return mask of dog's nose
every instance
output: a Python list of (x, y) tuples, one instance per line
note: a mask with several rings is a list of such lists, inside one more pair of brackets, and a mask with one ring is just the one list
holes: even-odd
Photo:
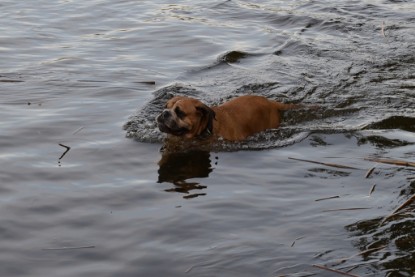
[(161, 116), (163, 119), (166, 119), (170, 117), (171, 115), (171, 114), (169, 110), (166, 109), (162, 111)]

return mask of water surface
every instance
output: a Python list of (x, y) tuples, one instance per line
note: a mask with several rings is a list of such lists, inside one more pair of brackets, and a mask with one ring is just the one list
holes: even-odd
[[(414, 272), (414, 207), (410, 204), (397, 216), (381, 221), (415, 193), (413, 168), (372, 162), (366, 158), (390, 158), (413, 162), (415, 155), (414, 71), (415, 5), (410, 1), (181, 1), (173, 3), (162, 1), (75, 1), (3, 1), (0, 5), (0, 53), (2, 64), (0, 71), (1, 106), (0, 113), (1, 178), (0, 195), (0, 272), (1, 276), (307, 276), (334, 276), (329, 272), (312, 265), (320, 265), (362, 276), (412, 276)], [(194, 96), (209, 104), (219, 104), (235, 96), (249, 93), (263, 95), (275, 100), (321, 106), (317, 111), (298, 110), (286, 113), (283, 126), (278, 130), (270, 130), (237, 144), (221, 144), (210, 152), (197, 150), (182, 152), (166, 157), (160, 153), (163, 137), (154, 125), (154, 118), (169, 97), (176, 95)], [(296, 160), (292, 158), (342, 165), (355, 168), (342, 168)], [(375, 171), (366, 179), (367, 171), (373, 167)]]

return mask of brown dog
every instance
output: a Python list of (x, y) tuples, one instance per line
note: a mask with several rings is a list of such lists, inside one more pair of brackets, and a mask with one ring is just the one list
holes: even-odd
[(196, 138), (204, 138), (211, 137), (216, 138), (221, 137), (227, 140), (234, 141), (242, 140), (256, 133), (269, 129), (279, 127), (281, 118), (279, 111), (299, 108), (303, 106), (294, 104), (285, 104), (270, 100), (262, 96), (247, 95), (235, 98), (219, 106), (213, 107), (209, 107), (197, 99), (181, 96), (174, 97), (167, 102), (166, 109), (156, 118), (160, 131), (168, 134), (189, 139)]

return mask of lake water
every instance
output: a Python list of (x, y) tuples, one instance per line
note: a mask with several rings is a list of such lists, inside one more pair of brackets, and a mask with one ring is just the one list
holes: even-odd
[[(411, 1), (174, 1), (13, 1), (5, 0), (0, 3), (0, 148), (0, 276), (336, 276), (330, 268), (358, 276), (415, 276), (415, 213), (413, 204), (406, 206), (395, 216), (383, 220), (415, 193), (414, 167), (373, 162), (369, 159), (384, 158), (415, 162), (415, 4)], [(209, 104), (217, 104), (235, 96), (249, 93), (263, 95), (280, 101), (319, 105), (316, 111), (301, 110), (286, 112), (282, 128), (259, 134), (241, 143), (219, 143), (210, 151), (194, 149), (162, 157), (163, 136), (156, 128), (154, 118), (169, 97), (176, 95), (194, 96)]]

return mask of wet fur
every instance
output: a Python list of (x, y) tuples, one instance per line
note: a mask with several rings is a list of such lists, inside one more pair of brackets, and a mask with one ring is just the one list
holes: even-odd
[(238, 141), (243, 140), (256, 133), (269, 129), (278, 128), (281, 121), (280, 111), (300, 108), (302, 105), (280, 103), (261, 96), (249, 95), (239, 97), (235, 98), (219, 106), (209, 107), (197, 99), (181, 96), (174, 97), (167, 102), (165, 110), (157, 118), (159, 129), (163, 132), (167, 133), (171, 136), (183, 137), (189, 139), (201, 137), (209, 135), (210, 139), (216, 139), (220, 137), (230, 141)]

